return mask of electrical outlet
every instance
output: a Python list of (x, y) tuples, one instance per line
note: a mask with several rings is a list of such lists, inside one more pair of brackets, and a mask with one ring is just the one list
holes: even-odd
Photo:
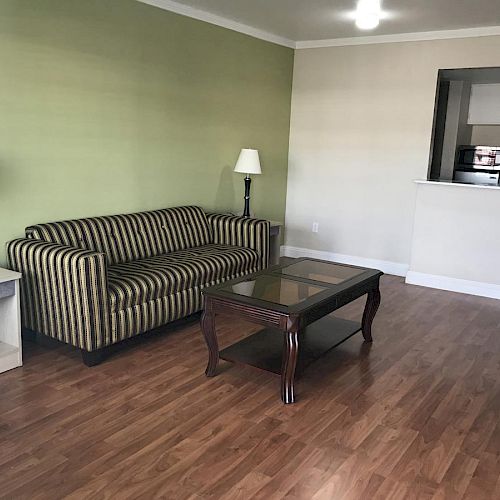
[(317, 222), (313, 222), (312, 227), (312, 232), (314, 233), (318, 233), (319, 231), (319, 223)]

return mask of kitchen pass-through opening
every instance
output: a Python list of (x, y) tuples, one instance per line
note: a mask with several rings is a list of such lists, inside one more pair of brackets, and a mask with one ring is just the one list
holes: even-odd
[(437, 89), (428, 180), (483, 185), (498, 186), (500, 179), (500, 68), (440, 69), (438, 75)]

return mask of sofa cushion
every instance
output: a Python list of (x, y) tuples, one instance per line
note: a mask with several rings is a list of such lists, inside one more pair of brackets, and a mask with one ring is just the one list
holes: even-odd
[(193, 247), (206, 245), (212, 242), (212, 233), (205, 214), (201, 207), (186, 206), (122, 215), (104, 216), (41, 224), (26, 229), (27, 237), (104, 253), (109, 264), (124, 263)]
[(166, 251), (170, 252), (207, 245), (213, 242), (213, 235), (205, 213), (200, 207), (190, 206), (178, 207), (156, 211), (159, 213), (163, 223), (162, 229), (167, 229), (167, 246)]
[(113, 265), (108, 268), (108, 286), (111, 309), (114, 312), (146, 302), (170, 295), (196, 286), (203, 287), (246, 274), (257, 270), (259, 259), (257, 252), (248, 248), (210, 244), (126, 263)]

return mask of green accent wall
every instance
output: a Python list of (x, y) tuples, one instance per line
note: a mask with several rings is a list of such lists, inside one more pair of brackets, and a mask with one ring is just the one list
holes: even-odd
[(241, 211), (243, 202), (243, 175), (232, 173), (240, 148), (248, 147), (260, 149), (263, 174), (252, 179), (252, 208), (256, 216), (284, 221), (293, 58), (293, 50), (131, 0), (0, 0), (0, 264), (5, 264), (4, 243), (10, 239), (23, 236), (25, 227), (33, 223), (89, 216), (139, 211), (186, 204), (200, 205), (208, 210)]

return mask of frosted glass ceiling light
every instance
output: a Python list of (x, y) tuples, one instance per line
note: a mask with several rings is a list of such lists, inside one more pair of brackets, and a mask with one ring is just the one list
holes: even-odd
[(380, 19), (377, 15), (373, 14), (366, 14), (362, 16), (358, 16), (356, 19), (356, 25), (359, 29), (366, 30), (373, 29), (377, 27), (379, 25)]
[(380, 0), (359, 0), (357, 5), (356, 16), (356, 26), (363, 30), (376, 28), (379, 24), (381, 16), (381, 9)]

